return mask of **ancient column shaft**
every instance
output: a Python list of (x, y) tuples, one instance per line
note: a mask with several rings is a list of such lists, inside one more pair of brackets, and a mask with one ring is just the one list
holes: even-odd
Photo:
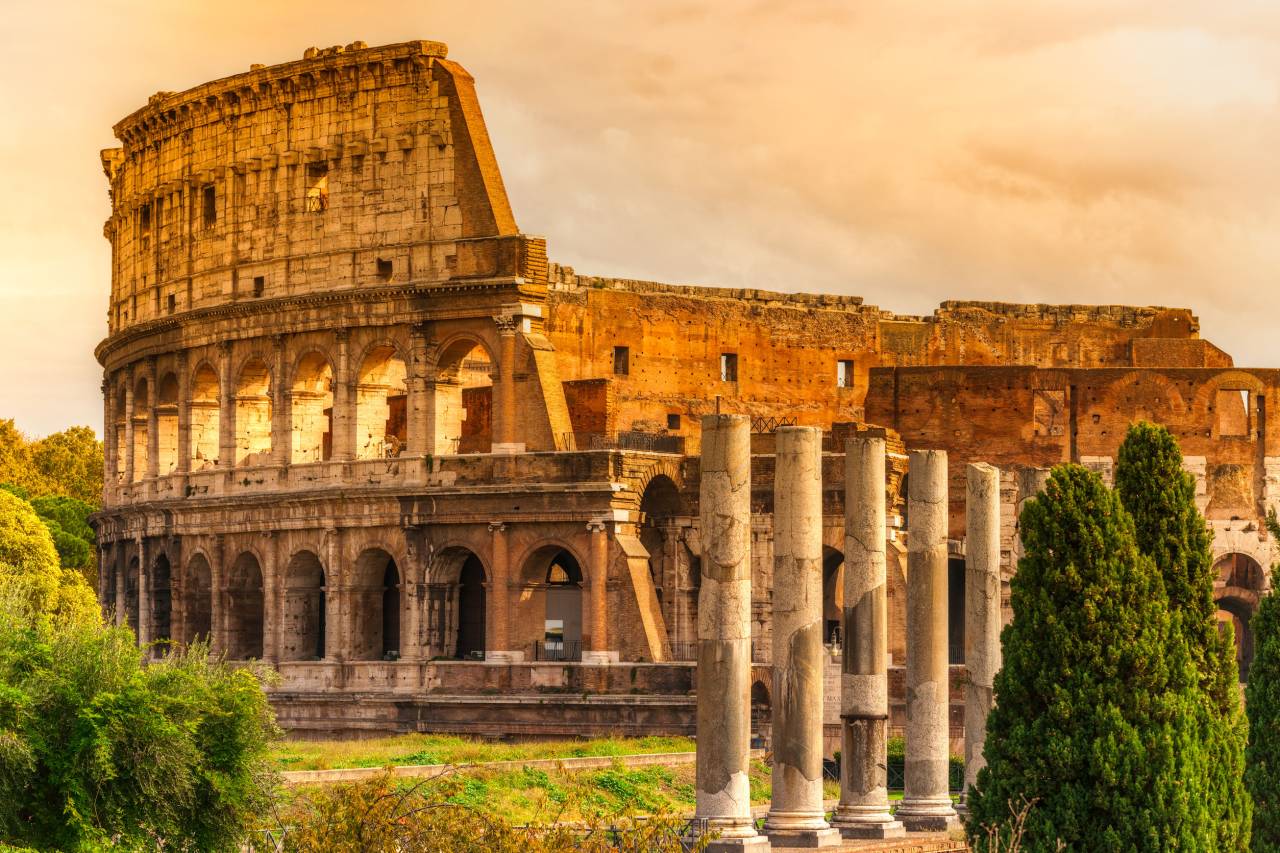
[(522, 659), (524, 653), (510, 648), (510, 605), (509, 600), (510, 578), (508, 527), (504, 522), (495, 521), (488, 524), (492, 535), (492, 577), (488, 585), (488, 605), (487, 622), (489, 626), (486, 647), (486, 660), (491, 662), (508, 663)]
[(987, 717), (994, 704), (993, 680), (1001, 665), (1000, 496), (1000, 471), (991, 465), (979, 463), (967, 465), (965, 628), (965, 661), (968, 672), (965, 708), (965, 778), (963, 800), (985, 762), (983, 754)]
[(234, 378), (231, 374), (232, 369), (230, 343), (225, 343), (220, 347), (218, 368), (219, 372), (219, 448), (218, 467), (227, 468), (234, 468), (236, 464), (236, 408)]
[(583, 656), (583, 663), (609, 663), (607, 597), (607, 561), (609, 542), (607, 527), (605, 521), (594, 521), (587, 524), (590, 535), (589, 567), (590, 599), (590, 646)]
[(907, 657), (906, 667), (907, 715), (904, 798), (896, 814), (909, 830), (947, 830), (957, 825), (957, 817), (949, 796), (948, 559), (948, 472), (946, 451), (912, 451), (909, 459), (908, 496)]
[(758, 848), (769, 843), (756, 835), (752, 818), (749, 789), (751, 636), (751, 558), (750, 443), (749, 418), (739, 415), (707, 415), (702, 418), (701, 453), (700, 520), (702, 551), (698, 616), (696, 817), (708, 820), (711, 829), (721, 834), (717, 849)]
[(885, 838), (902, 836), (905, 830), (890, 814), (887, 787), (887, 726), (889, 709), (887, 684), (886, 519), (886, 451), (883, 437), (854, 437), (847, 440), (845, 451), (845, 501), (844, 640), (841, 685), (842, 738), (841, 755), (841, 797), (832, 823), (850, 837)]
[(140, 536), (136, 541), (139, 566), (138, 571), (138, 619), (135, 628), (139, 645), (144, 646), (152, 640), (152, 619), (150, 595), (150, 569), (145, 539)]
[(116, 570), (116, 594), (114, 624), (118, 626), (124, 623), (127, 613), (126, 599), (127, 593), (127, 564), (124, 558), (124, 546), (122, 541), (117, 541), (114, 548), (115, 554), (114, 562)]
[(524, 448), (517, 444), (516, 431), (515, 371), (517, 318), (512, 317), (494, 317), (498, 327), (500, 350), (498, 369), (498, 381), (494, 390), (494, 439), (492, 453), (511, 453), (518, 452)]
[(799, 844), (814, 846), (839, 843), (839, 834), (826, 823), (823, 802), (823, 644), (822, 429), (815, 427), (781, 427), (776, 434), (774, 501), (774, 560), (772, 626), (772, 733), (773, 755), (771, 805), (765, 827), (771, 840), (785, 846)]

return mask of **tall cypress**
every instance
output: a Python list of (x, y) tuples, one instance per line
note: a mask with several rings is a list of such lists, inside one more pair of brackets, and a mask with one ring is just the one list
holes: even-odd
[[(1246, 753), (1245, 781), (1253, 800), (1252, 849), (1256, 853), (1280, 853), (1280, 603), (1274, 592), (1280, 582), (1280, 568), (1272, 566), (1272, 593), (1263, 597), (1251, 621), (1254, 637), (1254, 656), (1246, 689), (1249, 741)], [(1272, 537), (1280, 538), (1280, 526), (1273, 515), (1267, 520)]]
[(1184, 775), (1188, 786), (1202, 787), (1206, 795), (1194, 819), (1205, 821), (1217, 831), (1211, 849), (1219, 852), (1248, 850), (1252, 808), (1243, 778), (1248, 726), (1241, 704), (1234, 640), (1229, 626), (1220, 627), (1213, 598), (1214, 573), (1210, 532), (1196, 505), (1194, 479), (1183, 469), (1183, 458), (1176, 440), (1164, 427), (1142, 421), (1131, 426), (1120, 448), (1116, 474), (1116, 489), (1125, 508), (1133, 518), (1138, 550), (1152, 559), (1161, 574), (1171, 615), (1172, 642), (1184, 646), (1194, 668), (1194, 687), (1202, 696), (1194, 711), (1202, 742), (1195, 754), (1184, 756)]
[(997, 703), (988, 720), (987, 761), (969, 800), (968, 838), (976, 850), (988, 851), (991, 831), (1007, 842), (1016, 813), (1025, 809), (1023, 851), (1087, 850), (1094, 851), (1208, 850), (1190, 816), (1195, 792), (1179, 779), (1179, 756), (1195, 750), (1197, 741), (1188, 707), (1195, 698), (1186, 687), (1193, 679), (1185, 649), (1170, 643), (1172, 628), (1162, 581), (1151, 560), (1138, 551), (1132, 519), (1097, 474), (1077, 465), (1055, 467), (1043, 493), (1026, 504), (1019, 521), (1026, 552), (1011, 583), (1013, 618), (1002, 634), (1004, 664), (995, 681)]

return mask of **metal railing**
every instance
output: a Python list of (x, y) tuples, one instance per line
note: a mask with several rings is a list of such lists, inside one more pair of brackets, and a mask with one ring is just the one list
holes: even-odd
[(551, 643), (546, 641), (539, 641), (532, 644), (532, 660), (537, 661), (562, 662), (581, 661), (581, 646), (580, 642)]
[[(670, 644), (671, 653), (670, 662), (696, 662), (698, 658), (699, 641), (684, 641), (682, 642), (674, 642)], [(766, 645), (753, 641), (751, 645), (751, 661), (756, 664), (765, 662), (765, 655)]]
[(576, 432), (563, 434), (563, 445), (568, 450), (633, 450), (638, 451), (680, 454), (684, 454), (685, 440), (683, 436), (661, 433), (651, 433), (635, 431), (605, 433)]

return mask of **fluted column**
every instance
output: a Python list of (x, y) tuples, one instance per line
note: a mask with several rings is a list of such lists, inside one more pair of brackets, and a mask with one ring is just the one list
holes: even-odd
[(823, 671), (825, 652), (823, 641), (822, 440), (821, 427), (780, 427), (776, 433), (773, 531), (774, 549), (772, 620), (772, 737), (773, 753), (771, 803), (765, 827), (772, 842), (784, 846), (824, 847), (841, 844), (840, 833), (827, 824), (823, 802)]
[(741, 415), (709, 415), (702, 418), (700, 505), (700, 528), (703, 543), (698, 618), (696, 801), (696, 818), (707, 819), (710, 829), (721, 834), (710, 850), (768, 849), (769, 841), (755, 833), (749, 796), (751, 636), (751, 531), (749, 418)]
[(609, 650), (608, 635), (607, 585), (609, 537), (606, 523), (602, 520), (596, 520), (586, 524), (590, 535), (589, 564), (588, 570), (590, 587), (590, 643), (582, 658), (582, 663), (608, 664), (617, 657)]
[(965, 706), (965, 777), (962, 803), (967, 799), (969, 789), (976, 783), (977, 773), (985, 764), (984, 751), (987, 717), (994, 704), (993, 678), (1001, 666), (1000, 502), (999, 469), (984, 463), (967, 465), (965, 627), (965, 660), (968, 673)]
[(886, 445), (882, 437), (851, 437), (845, 446), (845, 555), (841, 700), (842, 739), (840, 800), (832, 822), (849, 838), (890, 838), (903, 836), (906, 830), (890, 813), (887, 789), (887, 728), (889, 712), (887, 683), (886, 520)]
[(935, 449), (910, 452), (908, 490), (907, 662), (906, 667), (907, 717), (904, 797), (896, 815), (912, 831), (945, 831), (959, 826), (949, 793), (948, 556), (947, 552), (948, 510), (947, 453)]

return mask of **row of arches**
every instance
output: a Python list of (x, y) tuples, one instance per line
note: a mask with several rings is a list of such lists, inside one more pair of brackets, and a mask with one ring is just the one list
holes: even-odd
[[(291, 366), (284, 395), (278, 393), (276, 377), (267, 357), (252, 355), (237, 367), (225, 390), (216, 365), (201, 360), (191, 374), (189, 399), (181, 401), (179, 376), (173, 371), (135, 378), (132, 387), (120, 382), (111, 400), (116, 479), (137, 482), (152, 472), (165, 477), (179, 469), (179, 406), (187, 407), (189, 421), (188, 456), (192, 471), (223, 465), (224, 441), (230, 441), (233, 458), (229, 464), (238, 467), (272, 463), (278, 449), (289, 464), (319, 463), (333, 458), (338, 377), (332, 358), (318, 348), (305, 351)], [(365, 353), (353, 375), (345, 404), (354, 427), (354, 459), (373, 459), (399, 455), (408, 441), (408, 370), (400, 349), (390, 343), (373, 346)], [(464, 391), (492, 387), (494, 365), (486, 345), (476, 338), (459, 338), (439, 354), (433, 388), (437, 431), (432, 451), (456, 450), (468, 432)], [(287, 447), (276, 449), (273, 422), (278, 402), (289, 407)], [(153, 450), (157, 457), (153, 467), (147, 455)], [(478, 448), (480, 435), (468, 444)], [(224, 439), (224, 420), (230, 434)]]

